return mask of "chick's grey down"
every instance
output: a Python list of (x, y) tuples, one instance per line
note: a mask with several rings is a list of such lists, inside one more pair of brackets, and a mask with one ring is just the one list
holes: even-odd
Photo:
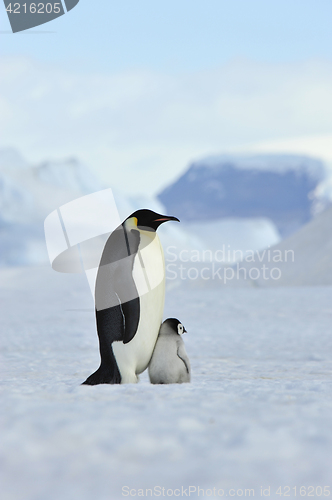
[(190, 382), (191, 374), (190, 363), (181, 335), (185, 330), (182, 324), (174, 318), (169, 318), (161, 326), (159, 334), (148, 369), (150, 380), (152, 384), (161, 384), (186, 383)]

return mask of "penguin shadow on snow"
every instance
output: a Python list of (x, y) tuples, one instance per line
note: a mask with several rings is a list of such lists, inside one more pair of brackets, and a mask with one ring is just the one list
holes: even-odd
[(173, 318), (169, 318), (162, 323), (156, 343), (148, 369), (149, 376), (151, 384), (161, 384), (184, 383), (190, 382), (191, 374), (190, 362), (186, 352), (184, 343), (181, 337), (186, 331), (181, 322), (177, 319)]

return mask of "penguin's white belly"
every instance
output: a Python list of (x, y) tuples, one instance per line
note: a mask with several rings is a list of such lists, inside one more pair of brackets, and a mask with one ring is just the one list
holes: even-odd
[(162, 247), (158, 236), (154, 233), (140, 231), (141, 243), (136, 257), (134, 262), (133, 275), (136, 287), (138, 291), (140, 303), (140, 317), (137, 331), (133, 339), (127, 345), (122, 342), (114, 342), (112, 345), (117, 364), (119, 368), (121, 376), (121, 383), (136, 383), (138, 374), (142, 373), (147, 367), (150, 361), (158, 335), (160, 326), (162, 321), (165, 295), (165, 267)]

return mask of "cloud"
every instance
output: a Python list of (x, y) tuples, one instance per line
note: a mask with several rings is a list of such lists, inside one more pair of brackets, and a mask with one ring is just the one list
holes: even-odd
[(242, 60), (237, 60), (214, 70), (194, 73), (165, 74), (139, 69), (114, 74), (106, 73), (85, 73), (52, 65), (43, 64), (27, 58), (3, 57), (0, 61), (1, 70), (0, 85), (0, 110), (1, 146), (16, 146), (33, 162), (48, 158), (57, 159), (74, 155), (85, 162), (112, 185), (129, 192), (155, 192), (177, 175), (192, 159), (205, 155), (234, 150), (244, 145), (289, 140), (295, 137), (332, 135), (332, 63), (327, 61), (310, 61), (294, 64), (265, 64)]

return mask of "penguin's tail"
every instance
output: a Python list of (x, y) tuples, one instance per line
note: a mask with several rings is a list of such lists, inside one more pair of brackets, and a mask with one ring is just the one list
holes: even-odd
[(115, 362), (113, 366), (111, 365), (106, 365), (102, 363), (96, 372), (90, 375), (81, 385), (87, 385), (110, 384), (121, 384), (121, 376), (118, 368)]

